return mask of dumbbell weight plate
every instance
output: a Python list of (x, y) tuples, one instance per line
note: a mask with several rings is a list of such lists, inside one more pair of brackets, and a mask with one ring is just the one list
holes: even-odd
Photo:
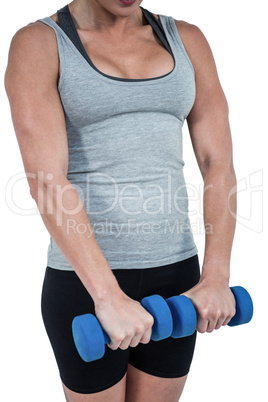
[(169, 338), (173, 330), (173, 322), (171, 312), (165, 300), (159, 295), (152, 295), (154, 296), (149, 296), (142, 299), (141, 302), (142, 306), (154, 317), (154, 323), (152, 329), (152, 333), (151, 338), (153, 341), (157, 341)]
[(240, 286), (236, 286), (230, 288), (235, 298), (236, 304), (236, 313), (234, 317), (229, 321), (228, 326), (235, 326), (248, 323), (251, 319), (253, 315), (253, 302), (247, 290)]
[(171, 312), (173, 320), (173, 331), (171, 337), (174, 338), (179, 338), (188, 336), (193, 334), (196, 328), (197, 324), (197, 316), (196, 311), (192, 303), (189, 298), (183, 295), (177, 295), (179, 296), (174, 296), (167, 299), (166, 300)]
[(83, 314), (85, 315), (78, 316), (74, 318), (72, 324), (73, 338), (77, 349), (82, 359), (86, 362), (88, 362), (102, 358), (105, 352), (105, 343), (111, 342), (108, 336), (104, 333), (97, 319), (94, 315), (90, 314)]

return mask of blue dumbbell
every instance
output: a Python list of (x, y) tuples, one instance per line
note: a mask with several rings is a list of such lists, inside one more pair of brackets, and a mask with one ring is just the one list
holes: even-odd
[[(179, 338), (188, 336), (193, 334), (196, 328), (197, 324), (197, 316), (195, 308), (190, 299), (183, 295), (179, 296), (174, 296), (167, 299), (166, 300), (172, 314), (173, 322), (173, 331), (171, 335), (172, 338)], [(253, 313), (253, 303), (251, 297), (248, 292), (244, 288), (240, 286), (230, 288), (235, 298), (236, 304), (236, 313), (227, 325), (230, 326), (235, 326), (244, 324), (248, 323), (252, 319)]]
[[(90, 362), (102, 358), (105, 352), (105, 344), (110, 342), (110, 339), (107, 333), (103, 330), (96, 317), (91, 314), (83, 314), (85, 315), (76, 316), (73, 320), (72, 325), (73, 339), (78, 352), (82, 359), (86, 362)], [(152, 329), (151, 339), (157, 341), (168, 338), (172, 334), (173, 328), (173, 322), (171, 312), (165, 300), (160, 295), (154, 295), (142, 299), (141, 304), (154, 318), (154, 323)]]
[[(154, 318), (154, 322), (151, 339), (156, 341), (170, 337), (177, 338), (185, 337), (193, 334), (197, 325), (197, 316), (195, 308), (190, 299), (183, 295), (171, 297), (165, 300), (161, 296), (155, 295), (144, 298), (141, 302), (143, 306)], [(99, 359), (104, 355), (105, 349), (105, 344), (110, 342), (110, 338), (102, 329), (96, 317), (90, 314), (85, 314), (74, 318), (72, 326), (75, 345), (82, 359), (87, 362)], [(227, 325), (234, 326), (244, 324), (249, 322), (253, 315), (253, 303), (249, 293), (242, 287), (239, 286), (230, 288), (234, 295), (236, 303), (236, 314)]]

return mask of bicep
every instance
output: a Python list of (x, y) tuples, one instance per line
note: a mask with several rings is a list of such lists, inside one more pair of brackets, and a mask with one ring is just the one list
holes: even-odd
[[(68, 146), (64, 114), (57, 87), (58, 63), (57, 56), (52, 37), (46, 37), (52, 32), (37, 30), (33, 36), (34, 26), (29, 29), (24, 28), (15, 35), (10, 46), (8, 65), (5, 76), (5, 85), (10, 104), (12, 118), (26, 173), (30, 173), (28, 180), (31, 188), (31, 175), (41, 171), (45, 180), (49, 173), (55, 176), (64, 174), (66, 177), (68, 164)], [(42, 47), (42, 41), (50, 39), (50, 45)]]
[(190, 135), (197, 161), (202, 175), (212, 163), (223, 168), (232, 166), (232, 144), (228, 113), (228, 106), (226, 98), (220, 83), (214, 58), (210, 47), (205, 37), (198, 27), (188, 24), (182, 25), (181, 29), (185, 47), (193, 65), (195, 71), (196, 91), (196, 98), (192, 109), (187, 118)]

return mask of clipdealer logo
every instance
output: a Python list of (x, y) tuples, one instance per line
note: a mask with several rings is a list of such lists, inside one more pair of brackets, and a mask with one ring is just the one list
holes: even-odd
[[(141, 230), (145, 233), (160, 230), (154, 220), (149, 218), (155, 215), (160, 218), (161, 214), (168, 216), (176, 211), (182, 216), (191, 216), (191, 230), (196, 234), (212, 232), (212, 228), (209, 224), (204, 228), (202, 203), (204, 191), (209, 191), (210, 186), (204, 189), (193, 184), (187, 184), (173, 189), (172, 174), (168, 171), (164, 187), (155, 184), (142, 187), (130, 182), (121, 187), (113, 177), (103, 174), (94, 175), (93, 179), (99, 177), (105, 186), (112, 186), (114, 195), (109, 204), (105, 204), (107, 208), (91, 211), (88, 216), (100, 216), (106, 214), (109, 218), (109, 213), (118, 208), (127, 217), (123, 226), (112, 226), (116, 223), (105, 224), (108, 231), (112, 229), (114, 233), (121, 233), (129, 227), (137, 231)], [(86, 190), (78, 185), (69, 183), (63, 186), (54, 183), (52, 173), (46, 174), (46, 193), (42, 189), (45, 173), (41, 171), (37, 174), (21, 172), (12, 176), (6, 184), (5, 195), (6, 204), (13, 213), (24, 216), (38, 215), (45, 212), (49, 214), (56, 213), (56, 221), (58, 226), (63, 224), (63, 214), (70, 215), (69, 230), (74, 230), (75, 224), (72, 219), (78, 213), (86, 206), (86, 211), (90, 210), (90, 181), (92, 175), (88, 175)], [(260, 169), (237, 181), (236, 186), (230, 190), (228, 197), (229, 213), (236, 218), (237, 223), (254, 232), (259, 233), (263, 232), (263, 170)], [(37, 205), (25, 205), (28, 201), (32, 202), (27, 181), (33, 180), (37, 182), (38, 200)], [(70, 210), (64, 206), (64, 199), (68, 191), (74, 191), (78, 192), (77, 203)], [(182, 229), (176, 220), (170, 221), (166, 219), (165, 230), (177, 232)], [(138, 221), (128, 223), (127, 216), (137, 216), (141, 214), (148, 214), (148, 221), (142, 223)], [(232, 211), (230, 199), (237, 192), (238, 203), (237, 212)], [(100, 233), (104, 228), (96, 224), (94, 229)], [(26, 188), (30, 198), (20, 196)], [(53, 192), (57, 193), (56, 204), (52, 199)], [(86, 229), (82, 225), (76, 230), (82, 232)], [(153, 196), (148, 197), (148, 188)], [(188, 200), (191, 208), (188, 210)], [(43, 199), (45, 193), (46, 199)]]

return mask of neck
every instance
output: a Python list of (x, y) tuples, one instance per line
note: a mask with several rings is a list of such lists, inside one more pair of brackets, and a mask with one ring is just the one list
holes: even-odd
[(103, 31), (117, 33), (121, 33), (123, 34), (145, 25), (142, 10), (139, 8), (141, 1), (137, 1), (133, 6), (127, 7), (120, 7), (120, 5), (114, 4), (111, 3), (109, 10), (95, 0), (73, 0), (68, 6), (78, 28), (81, 29), (94, 29), (99, 31)]

